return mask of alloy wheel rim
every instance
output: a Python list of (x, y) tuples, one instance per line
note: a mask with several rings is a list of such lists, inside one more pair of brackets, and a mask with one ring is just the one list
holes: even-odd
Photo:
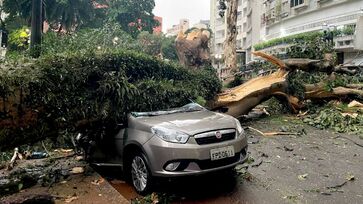
[(136, 189), (141, 192), (145, 190), (147, 183), (147, 169), (145, 164), (143, 160), (140, 156), (136, 156), (133, 160), (131, 166), (131, 171), (133, 184)]

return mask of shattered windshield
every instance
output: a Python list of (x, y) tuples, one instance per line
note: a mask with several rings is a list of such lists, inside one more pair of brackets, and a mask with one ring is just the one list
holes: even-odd
[(173, 114), (178, 113), (190, 112), (194, 112), (199, 111), (206, 110), (204, 107), (196, 103), (190, 103), (188, 104), (178, 108), (174, 108), (169, 110), (160, 111), (146, 112), (132, 112), (131, 114), (135, 117), (149, 117), (156, 116)]

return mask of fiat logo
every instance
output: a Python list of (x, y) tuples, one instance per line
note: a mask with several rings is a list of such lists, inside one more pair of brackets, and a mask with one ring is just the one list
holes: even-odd
[(217, 139), (221, 139), (222, 137), (222, 136), (221, 132), (217, 131), (215, 134), (215, 135)]

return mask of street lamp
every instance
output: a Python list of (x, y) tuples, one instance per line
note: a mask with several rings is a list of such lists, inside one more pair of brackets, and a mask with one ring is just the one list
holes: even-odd
[(222, 55), (217, 53), (216, 55), (215, 53), (215, 58), (217, 62), (217, 69), (219, 73), (220, 77), (222, 73), (221, 74), (220, 67), (220, 60), (222, 59)]

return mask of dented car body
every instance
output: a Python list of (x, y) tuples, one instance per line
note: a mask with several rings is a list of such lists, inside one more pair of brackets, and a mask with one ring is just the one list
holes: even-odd
[[(153, 177), (170, 177), (196, 175), (227, 169), (231, 169), (238, 164), (244, 162), (247, 158), (247, 139), (243, 129), (238, 120), (230, 116), (224, 114), (212, 112), (195, 103), (191, 103), (183, 107), (167, 111), (136, 113), (129, 114), (127, 125), (120, 130), (111, 143), (114, 156), (107, 164), (115, 165), (120, 164), (126, 174), (128, 174), (135, 189), (140, 193), (146, 192), (152, 184)], [(96, 163), (102, 165), (106, 163)]]

